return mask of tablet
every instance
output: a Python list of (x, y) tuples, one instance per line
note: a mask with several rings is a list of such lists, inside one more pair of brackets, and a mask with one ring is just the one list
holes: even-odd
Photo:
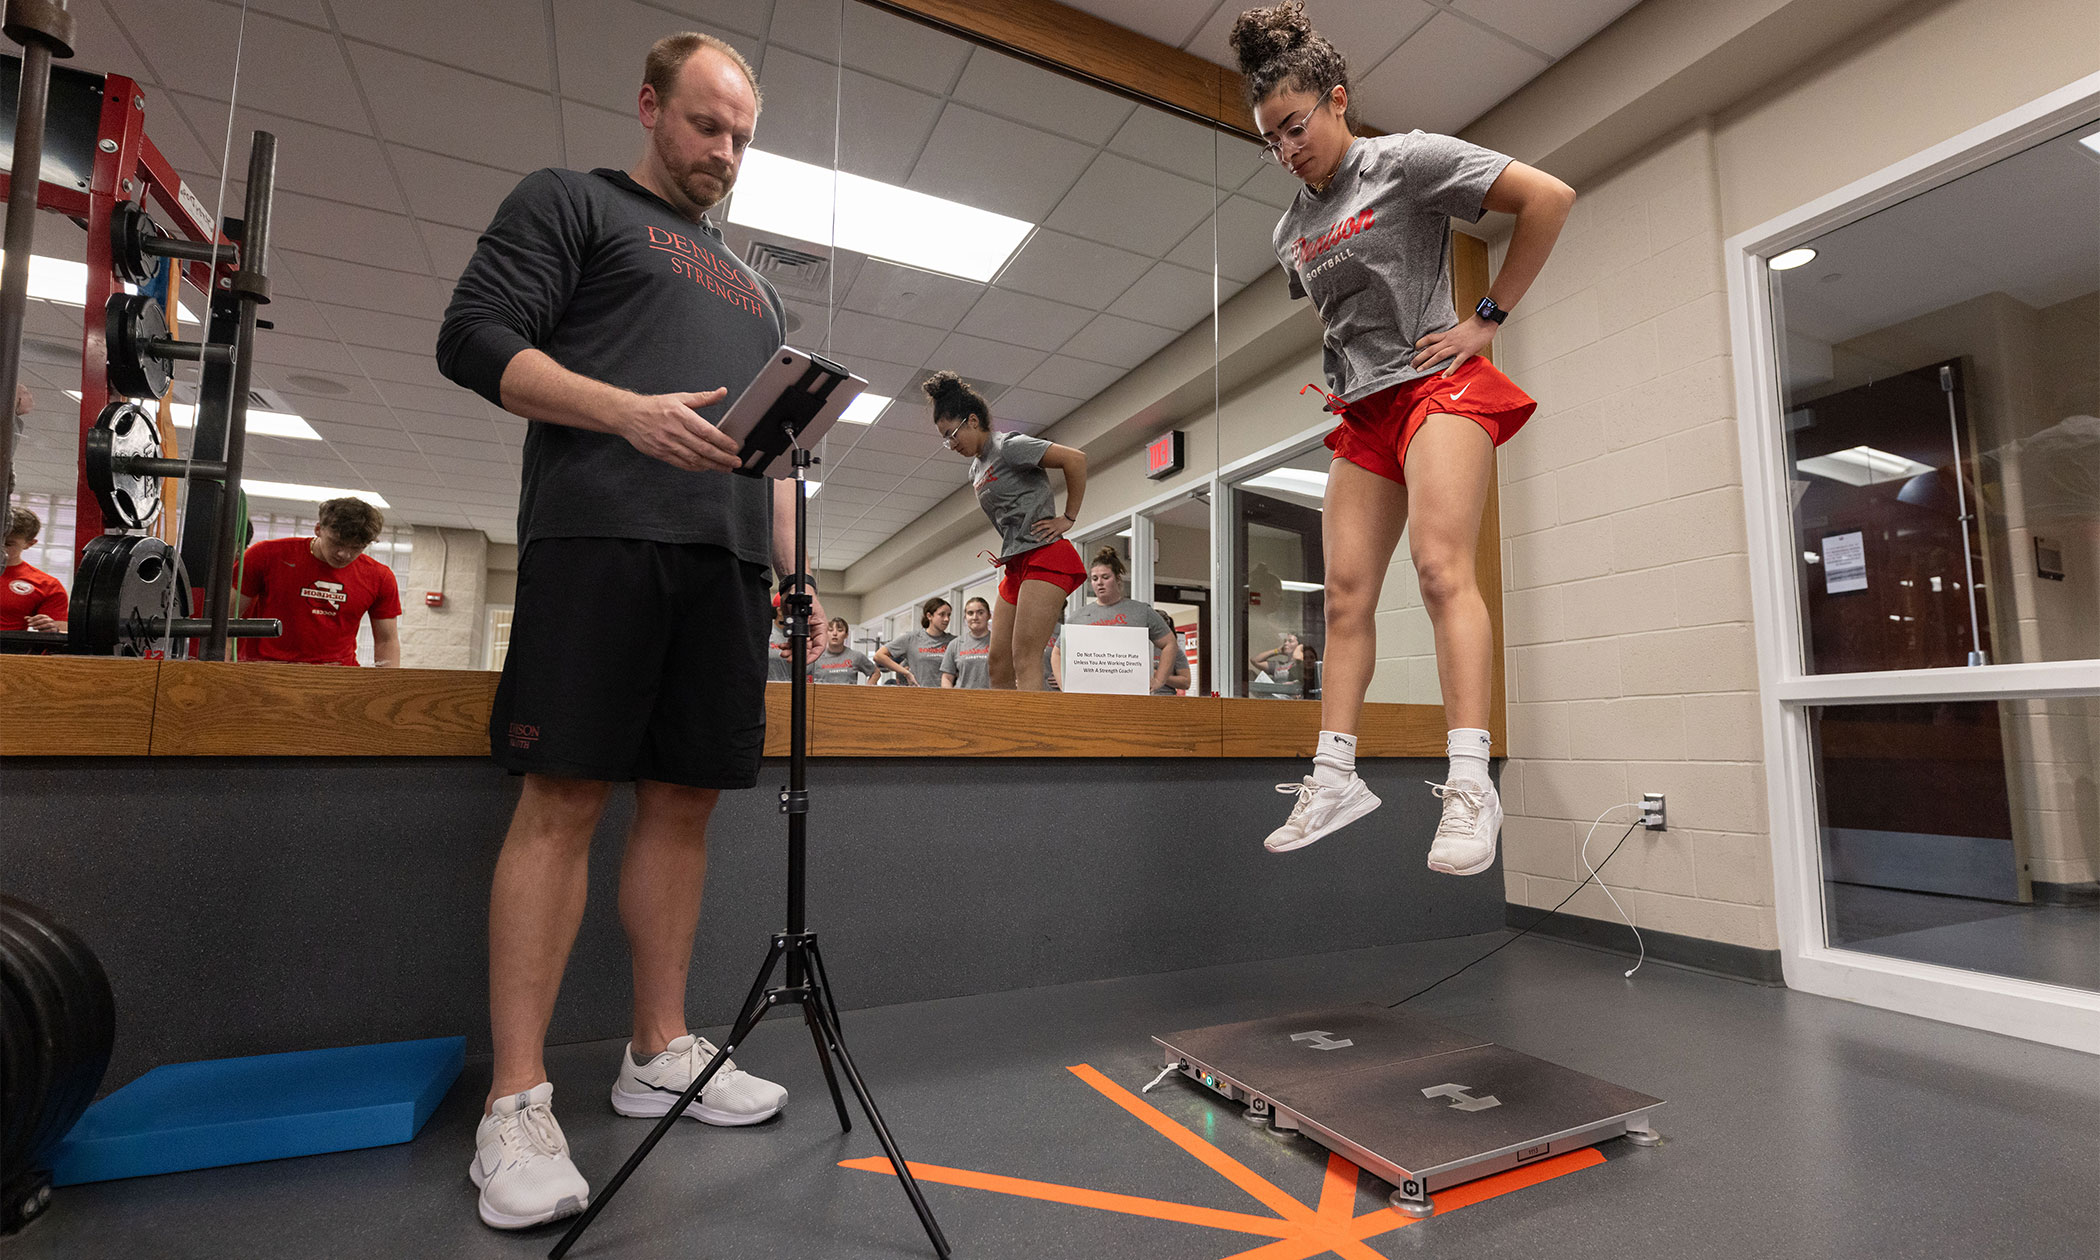
[(809, 447), (821, 439), (850, 403), (866, 389), (868, 382), (827, 358), (783, 345), (732, 405), (718, 427), (739, 444), (741, 465), (737, 472), (754, 477), (789, 478), (794, 472), (787, 454), (795, 446)]

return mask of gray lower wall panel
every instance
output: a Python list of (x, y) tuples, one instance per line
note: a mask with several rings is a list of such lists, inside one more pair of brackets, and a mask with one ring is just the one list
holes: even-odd
[[(1425, 869), (1436, 804), (1422, 784), (1442, 763), (1400, 760), (1363, 763), (1385, 807), (1342, 834), (1290, 855), (1267, 855), (1259, 842), (1291, 804), (1272, 787), (1304, 773), (1302, 761), (835, 760), (812, 763), (810, 923), (821, 935), (840, 1004), (859, 1007), (1494, 931), (1504, 920), (1501, 868), (1463, 880)], [(90, 941), (113, 978), (121, 1023), (111, 1087), (158, 1063), (463, 1033), (472, 1053), (486, 1053), (486, 903), (489, 878), (518, 784), (482, 759), (13, 759), (4, 771), (7, 806), (0, 861), (8, 891), (42, 905)], [(786, 766), (768, 762), (757, 791), (727, 794), (712, 825), (709, 882), (695, 953), (690, 1014), (697, 1025), (728, 1023), (784, 915), (785, 825), (775, 800)], [(593, 850), (590, 902), (549, 1038), (555, 1044), (625, 1035), (630, 1018), (627, 954), (616, 911), (617, 865), (632, 796), (618, 788)]]

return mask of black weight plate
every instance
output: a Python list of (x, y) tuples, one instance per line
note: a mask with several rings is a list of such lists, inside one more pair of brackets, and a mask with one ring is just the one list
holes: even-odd
[(114, 1040), (115, 1016), (113, 995), (105, 969), (85, 940), (36, 905), (1, 893), (0, 902), (21, 915), (25, 930), (34, 933), (55, 963), (63, 985), (78, 997), (83, 1014), (84, 1051), (106, 1055)]
[(141, 285), (149, 283), (156, 277), (163, 260), (146, 252), (145, 244), (148, 239), (168, 237), (168, 233), (137, 203), (118, 203), (111, 219), (112, 255), (112, 270), (125, 282)]
[(106, 406), (85, 438), (85, 470), (87, 479), (100, 504), (105, 521), (113, 527), (131, 530), (148, 530), (158, 519), (162, 510), (162, 480), (159, 476), (116, 472), (113, 460), (132, 457), (159, 457), (163, 450), (156, 420), (147, 408), (125, 399), (117, 399)]
[(9, 897), (8, 913), (0, 916), (0, 933), (9, 933), (35, 950), (52, 976), (64, 1008), (65, 1019), (50, 1092), (44, 1103), (45, 1125), (32, 1145), (33, 1153), (52, 1150), (91, 1103), (105, 1073), (113, 1049), (114, 1008), (106, 974), (85, 943), (32, 904)]
[(183, 588), (181, 561), (174, 548), (158, 538), (138, 536), (122, 554), (120, 567), (114, 576), (117, 605), (115, 654), (123, 657), (164, 658), (168, 653), (167, 623), (170, 617), (187, 614), (178, 602)]
[(26, 1007), (34, 1060), (26, 1079), (38, 1102), (28, 1120), (27, 1159), (39, 1153), (53, 1126), (51, 1104), (58, 1091), (62, 1057), (71, 1038), (67, 1009), (54, 977), (34, 946), (14, 933), (6, 915), (0, 918), (0, 964), (5, 966), (6, 978)]
[(116, 294), (109, 299), (105, 319), (107, 380), (111, 391), (126, 397), (157, 400), (166, 393), (173, 373), (173, 360), (151, 355), (148, 342), (169, 336), (161, 303), (148, 294)]
[(69, 620), (69, 648), (75, 654), (105, 655), (110, 651), (114, 641), (113, 635), (102, 634), (95, 615), (102, 607), (104, 597), (98, 595), (104, 569), (126, 536), (104, 535), (90, 540), (82, 550), (77, 564), (71, 598), (72, 615)]
[(42, 1097), (33, 1095), (33, 1076), (37, 1059), (37, 1046), (24, 1000), (18, 996), (11, 975), (0, 976), (0, 1168), (17, 1169), (26, 1159), (29, 1140), (42, 1105)]

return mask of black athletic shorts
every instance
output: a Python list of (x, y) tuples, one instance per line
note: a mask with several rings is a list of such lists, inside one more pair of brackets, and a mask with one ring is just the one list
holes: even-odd
[(533, 539), (520, 557), (509, 645), (490, 723), (492, 753), (509, 771), (614, 781), (645, 779), (699, 788), (739, 789), (755, 786), (765, 735), (766, 644), (772, 623), (769, 571), (720, 547), (618, 538), (580, 537)]

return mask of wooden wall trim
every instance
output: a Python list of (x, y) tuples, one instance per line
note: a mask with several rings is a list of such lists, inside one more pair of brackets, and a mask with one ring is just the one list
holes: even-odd
[(149, 751), (154, 722), (156, 681), (161, 662), (145, 660), (0, 655), (0, 755), (144, 755)]
[[(481, 757), (489, 755), (487, 728), (498, 675), (479, 671), (346, 669), (283, 664), (87, 660), (61, 657), (0, 657), (0, 753), (51, 756)], [(997, 692), (929, 692), (903, 688), (812, 687), (810, 712), (812, 756), (881, 758), (1304, 758), (1312, 752), (1321, 706), (1304, 702)], [(1440, 706), (1373, 703), (1365, 706), (1358, 746), (1364, 757), (1443, 757), (1446, 739)], [(789, 687), (768, 684), (767, 757), (787, 755)]]
[(1067, 76), (1254, 138), (1256, 134), (1251, 113), (1244, 104), (1239, 73), (1055, 0), (861, 0), (870, 5), (1027, 60)]

